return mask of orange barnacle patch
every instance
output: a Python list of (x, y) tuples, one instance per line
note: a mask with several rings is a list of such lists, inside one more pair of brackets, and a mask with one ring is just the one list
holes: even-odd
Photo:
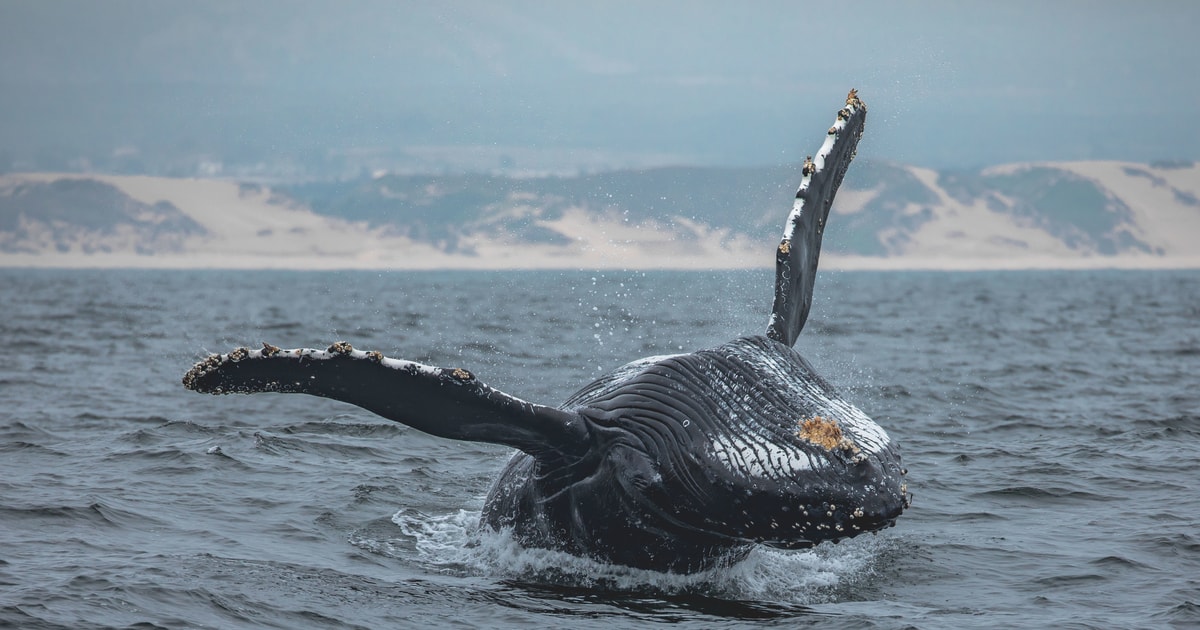
[(829, 451), (837, 449), (845, 450), (855, 454), (859, 451), (858, 447), (845, 437), (839, 425), (835, 422), (819, 416), (815, 416), (811, 418), (800, 420), (799, 425), (798, 436)]
[(451, 374), (456, 378), (463, 381), (468, 381), (472, 379), (473, 375), (468, 371), (461, 368), (454, 368)]
[(779, 246), (779, 252), (786, 255), (790, 252), (790, 240), (783, 240)]

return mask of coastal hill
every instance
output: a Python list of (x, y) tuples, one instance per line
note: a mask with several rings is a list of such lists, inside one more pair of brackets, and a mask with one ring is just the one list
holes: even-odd
[[(796, 165), (749, 169), (675, 167), (550, 177), (516, 177), (499, 174), (412, 175), (382, 174), (350, 181), (268, 186), (224, 180), (86, 174), (18, 173), (0, 176), (0, 266), (73, 267), (368, 269), (493, 268), (735, 268), (770, 266), (799, 177)], [(977, 171), (943, 172), (889, 163), (860, 161), (851, 169), (834, 204), (822, 256), (822, 267), (850, 269), (1200, 268), (1200, 167), (1191, 162), (1071, 162), (1011, 164)]]

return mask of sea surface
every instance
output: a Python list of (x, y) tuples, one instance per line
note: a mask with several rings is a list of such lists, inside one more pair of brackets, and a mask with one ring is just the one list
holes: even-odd
[(511, 452), (504, 448), (434, 438), (348, 405), (300, 395), (208, 396), (185, 391), (179, 380), (196, 359), (239, 346), (324, 347), (335, 341), (440, 366), (468, 368), (486, 383), (527, 399), (555, 404), (596, 376), (633, 358), (704, 348), (765, 329), (771, 297), (771, 272), (391, 272), (62, 271), (6, 269), (0, 280), (0, 628), (409, 628), (644, 627), (648, 622), (700, 627), (962, 628), (966, 627), (1143, 628), (1200, 626), (1200, 272), (821, 273), (811, 318), (796, 347), (900, 444), (916, 501), (893, 529), (806, 551), (757, 550), (738, 565), (691, 576), (636, 571), (518, 545), (476, 525), (484, 495)]

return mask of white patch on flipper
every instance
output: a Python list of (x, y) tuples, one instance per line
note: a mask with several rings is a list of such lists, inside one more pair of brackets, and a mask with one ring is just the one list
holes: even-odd
[[(250, 359), (270, 358), (278, 356), (302, 358), (313, 360), (328, 360), (340, 356), (348, 356), (357, 360), (371, 360), (369, 351), (353, 350), (347, 353), (339, 353), (307, 348), (296, 349), (252, 350), (247, 349), (243, 358), (234, 358), (235, 351), (221, 357), (222, 362), (230, 361), (235, 362)], [(397, 370), (434, 376), (442, 374), (442, 369), (437, 367), (406, 360), (394, 359), (384, 357), (377, 361), (382, 366)]]
[[(333, 352), (308, 348), (284, 349), (271, 347), (262, 349), (251, 350), (246, 348), (239, 348), (227, 354), (217, 356), (220, 363), (237, 362), (248, 360), (279, 357), (322, 361), (344, 356), (357, 360), (375, 363), (384, 367), (410, 374), (434, 377), (442, 377), (447, 371), (454, 372), (458, 370), (451, 370), (407, 360), (387, 358), (378, 353), (359, 350), (351, 350), (347, 352)], [(474, 381), (480, 386), (515, 403), (532, 408), (543, 407), (492, 388), (480, 381)], [(470, 380), (474, 378), (469, 372), (462, 370), (462, 380)]]
[[(814, 172), (804, 176), (798, 188), (797, 195), (809, 188), (813, 175), (821, 172), (825, 166), (825, 161), (832, 151), (837, 139), (844, 130), (848, 121), (858, 110), (861, 105), (857, 102), (848, 103), (844, 109), (850, 113), (844, 120), (840, 115), (832, 127), (834, 133), (827, 135), (820, 149), (813, 160)], [(795, 222), (799, 221), (804, 209), (804, 200), (797, 198), (794, 202), (792, 211), (784, 225), (783, 241), (790, 240), (792, 228)]]

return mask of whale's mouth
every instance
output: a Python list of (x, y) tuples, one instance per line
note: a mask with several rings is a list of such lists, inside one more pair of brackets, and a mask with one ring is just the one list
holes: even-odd
[(817, 545), (820, 541), (815, 542), (805, 539), (795, 539), (791, 540), (766, 540), (758, 541), (758, 543), (775, 549), (794, 550), (798, 550), (809, 549)]
[(776, 549), (787, 550), (801, 550), (813, 548), (823, 542), (836, 543), (868, 533), (874, 533), (895, 526), (897, 513), (888, 518), (877, 520), (865, 520), (853, 525), (845, 525), (839, 524), (825, 527), (815, 532), (815, 541), (809, 537), (800, 536), (790, 539), (762, 539), (755, 541), (759, 544)]

